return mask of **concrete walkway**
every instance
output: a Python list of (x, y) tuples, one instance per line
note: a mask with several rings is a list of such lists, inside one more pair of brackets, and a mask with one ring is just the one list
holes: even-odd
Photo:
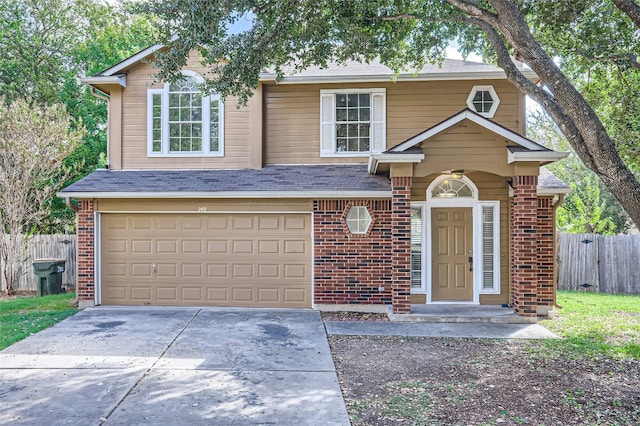
[(440, 323), (418, 322), (378, 322), (356, 321), (325, 321), (327, 334), (335, 335), (397, 336), (438, 337), (481, 338), (506, 338), (529, 339), (557, 338), (557, 336), (539, 324), (507, 324), (485, 323)]
[(0, 424), (94, 425), (187, 424), (247, 425), (256, 424), (319, 425), (348, 425), (349, 421), (323, 325), (318, 312), (307, 310), (184, 308), (100, 308), (85, 310), (0, 352)]

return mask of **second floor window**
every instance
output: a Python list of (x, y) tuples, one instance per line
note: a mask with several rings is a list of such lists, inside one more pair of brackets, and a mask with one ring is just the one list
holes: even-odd
[(223, 156), (223, 103), (218, 95), (203, 96), (199, 90), (200, 76), (193, 72), (185, 71), (182, 79), (170, 84), (165, 84), (164, 89), (149, 89), (148, 94), (148, 156), (196, 156), (200, 155), (217, 156)]
[(386, 149), (385, 108), (385, 89), (357, 89), (353, 90), (321, 90), (321, 156), (356, 156), (367, 155), (373, 152), (381, 152)]

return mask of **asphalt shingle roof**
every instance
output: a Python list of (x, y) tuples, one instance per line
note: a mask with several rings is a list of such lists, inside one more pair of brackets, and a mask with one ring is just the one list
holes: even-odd
[[(274, 192), (326, 192), (330, 196), (332, 192), (345, 191), (380, 191), (389, 192), (391, 189), (388, 177), (368, 174), (367, 165), (283, 165), (281, 166), (266, 166), (261, 169), (210, 170), (98, 170), (60, 191), (60, 195), (84, 193), (90, 194), (109, 193), (149, 193), (178, 192), (201, 193), (232, 192), (236, 193), (269, 191)], [(538, 189), (570, 189), (570, 187), (542, 166), (538, 182)]]
[(308, 165), (266, 166), (261, 169), (213, 170), (98, 170), (62, 190), (61, 195), (67, 193), (134, 192), (201, 192), (205, 193), (255, 191), (284, 191), (288, 192), (309, 191), (391, 191), (388, 177), (370, 175), (367, 170), (367, 164), (361, 165)]
[(569, 190), (572, 188), (570, 186), (556, 176), (550, 171), (544, 167), (540, 167), (540, 174), (538, 178), (538, 190), (543, 189), (558, 189)]

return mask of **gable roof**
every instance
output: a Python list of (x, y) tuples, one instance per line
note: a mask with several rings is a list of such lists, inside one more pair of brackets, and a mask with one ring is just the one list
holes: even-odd
[(553, 151), (471, 110), (467, 108), (414, 136), (389, 149), (386, 153), (403, 153), (423, 142), (448, 129), (465, 120), (468, 120), (492, 132), (518, 144), (518, 147), (507, 147), (509, 156), (508, 162), (511, 163), (515, 161), (531, 161), (552, 162), (566, 157), (568, 153)]
[[(279, 84), (308, 83), (316, 83), (329, 82), (333, 83), (346, 82), (386, 82), (393, 79), (400, 80), (425, 81), (434, 80), (464, 80), (505, 79), (506, 75), (502, 69), (489, 64), (455, 59), (444, 59), (441, 64), (426, 64), (420, 69), (408, 68), (397, 75), (377, 59), (369, 62), (347, 61), (341, 64), (330, 61), (326, 67), (312, 66), (303, 70), (297, 70), (295, 62), (289, 66)], [(125, 75), (128, 68), (149, 57), (165, 46), (161, 44), (155, 44), (92, 76), (81, 79), (85, 84), (95, 84), (104, 83), (108, 84), (121, 83), (121, 79), (115, 82), (112, 77)], [(517, 61), (516, 65), (527, 78), (535, 81), (538, 77), (534, 72)], [(266, 70), (260, 73), (260, 81), (276, 81), (277, 75), (273, 70)]]
[[(339, 82), (387, 82), (392, 79), (418, 81), (441, 80), (469, 80), (492, 79), (506, 79), (506, 75), (502, 69), (489, 64), (453, 59), (444, 59), (441, 64), (425, 64), (420, 70), (409, 67), (396, 75), (395, 72), (377, 59), (369, 62), (347, 61), (342, 64), (330, 61), (326, 67), (311, 66), (303, 70), (295, 70), (295, 64), (290, 65), (289, 70), (277, 84)], [(534, 80), (538, 77), (533, 71), (519, 64), (518, 68), (528, 78)], [(261, 72), (261, 80), (265, 81), (277, 79), (274, 71)]]

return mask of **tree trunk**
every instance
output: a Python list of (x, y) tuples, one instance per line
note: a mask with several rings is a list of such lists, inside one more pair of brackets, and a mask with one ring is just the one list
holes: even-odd
[[(534, 38), (517, 6), (509, 0), (489, 0), (497, 13), (491, 23), (510, 43), (519, 57), (540, 77), (542, 81), (551, 91), (553, 98), (560, 108), (546, 108), (582, 161), (600, 177), (620, 203), (636, 225), (640, 227), (640, 182), (624, 163), (598, 116), (588, 103)], [(540, 96), (533, 96), (529, 89), (526, 93), (540, 100)], [(515, 83), (508, 73), (509, 80)]]

